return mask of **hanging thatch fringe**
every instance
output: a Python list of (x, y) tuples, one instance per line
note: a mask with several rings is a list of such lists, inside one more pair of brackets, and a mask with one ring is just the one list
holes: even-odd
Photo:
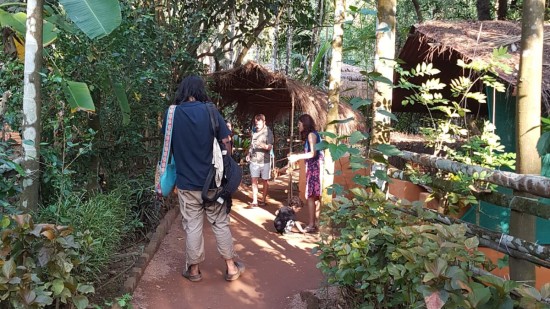
[[(249, 118), (255, 114), (262, 113), (271, 121), (288, 116), (291, 110), (293, 97), (298, 112), (310, 114), (316, 121), (320, 130), (325, 127), (327, 118), (328, 102), (327, 94), (320, 90), (289, 78), (279, 72), (273, 72), (254, 62), (250, 61), (245, 64), (233, 69), (213, 73), (209, 76), (211, 80), (210, 88), (220, 95), (218, 104), (225, 106), (237, 103), (235, 112), (238, 117)], [(340, 119), (354, 118), (355, 120), (339, 126), (339, 134), (349, 134), (357, 130), (364, 130), (364, 121), (362, 116), (359, 112), (355, 111), (347, 103), (341, 103), (339, 107), (339, 115)]]
[[(480, 59), (486, 61), (490, 60), (494, 49), (501, 47), (506, 47), (511, 57), (500, 61), (513, 69), (511, 73), (499, 72), (499, 78), (512, 86), (517, 85), (517, 75), (519, 67), (521, 28), (520, 22), (502, 21), (429, 21), (415, 26), (409, 35), (413, 37), (423, 44), (429, 45), (428, 52), (422, 52), (427, 62), (431, 60), (431, 56), (444, 54), (450, 57), (454, 52), (461, 56), (464, 61), (468, 62), (474, 59)], [(545, 25), (543, 56), (542, 62), (543, 66), (542, 93), (543, 102), (547, 114), (550, 114), (550, 65), (550, 25)], [(415, 53), (421, 51), (405, 51)]]

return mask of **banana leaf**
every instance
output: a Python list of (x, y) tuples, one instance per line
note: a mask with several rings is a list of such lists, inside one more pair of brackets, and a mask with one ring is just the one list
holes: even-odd
[(119, 3), (117, 0), (59, 0), (69, 17), (90, 39), (101, 38), (109, 34), (121, 24), (121, 11)]
[(122, 83), (113, 83), (113, 88), (118, 101), (119, 105), (120, 106), (123, 118), (123, 125), (128, 125), (130, 122), (130, 108), (124, 86)]
[[(26, 21), (27, 17), (25, 12), (20, 12), (12, 14), (0, 9), (0, 25), (3, 27), (10, 27), (24, 40), (26, 33)], [(47, 46), (52, 43), (56, 40), (58, 31), (55, 26), (51, 22), (43, 21), (43, 47)]]
[(66, 96), (71, 108), (71, 112), (82, 111), (91, 112), (95, 112), (95, 106), (88, 88), (87, 84), (80, 82), (66, 81), (63, 86)]

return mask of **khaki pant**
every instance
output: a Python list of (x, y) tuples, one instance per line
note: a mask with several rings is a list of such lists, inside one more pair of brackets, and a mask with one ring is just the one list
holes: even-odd
[(229, 226), (229, 216), (226, 212), (226, 209), (215, 202), (204, 207), (201, 196), (201, 191), (178, 190), (178, 196), (183, 227), (186, 233), (186, 269), (191, 265), (198, 264), (205, 260), (203, 230), (204, 216), (205, 212), (209, 223), (210, 223), (216, 239), (218, 251), (224, 259), (232, 259), (235, 255), (232, 236)]

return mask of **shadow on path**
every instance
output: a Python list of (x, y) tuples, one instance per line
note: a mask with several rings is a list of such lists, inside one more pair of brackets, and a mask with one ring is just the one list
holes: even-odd
[[(205, 222), (204, 232), (206, 260), (200, 266), (203, 277), (201, 282), (193, 283), (180, 276), (184, 266), (184, 244), (185, 236), (182, 228), (180, 215), (173, 223), (155, 255), (146, 268), (142, 277), (134, 292), (133, 304), (135, 308), (158, 308), (162, 309), (179, 308), (288, 308), (291, 297), (303, 290), (318, 289), (323, 283), (323, 276), (316, 266), (318, 259), (311, 252), (319, 235), (310, 234), (304, 235), (300, 234), (280, 235), (275, 232), (273, 225), (274, 212), (287, 201), (286, 184), (286, 176), (270, 183), (270, 195), (266, 208), (247, 209), (251, 194), (247, 186), (241, 184), (241, 191), (235, 194), (231, 220), (231, 227), (238, 257), (246, 266), (246, 271), (237, 281), (229, 282), (224, 281), (225, 263), (217, 252), (215, 239), (209, 223)], [(298, 216), (302, 220), (308, 215), (304, 208)]]

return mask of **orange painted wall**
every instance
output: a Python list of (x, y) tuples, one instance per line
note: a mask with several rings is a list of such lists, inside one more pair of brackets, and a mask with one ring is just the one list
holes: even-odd
[[(356, 174), (363, 175), (367, 175), (368, 173), (367, 169), (353, 172), (349, 165), (349, 157), (341, 157), (335, 164), (335, 171), (334, 182), (343, 186), (346, 190), (355, 187), (356, 185), (352, 180)], [(298, 168), (299, 168), (299, 196), (302, 201), (305, 202), (305, 183), (306, 179), (305, 174), (305, 164), (304, 160), (300, 160)]]
[[(349, 165), (349, 157), (341, 157), (335, 164), (335, 172), (334, 183), (337, 183), (341, 185), (347, 190), (357, 186), (352, 180), (356, 174), (363, 175), (368, 175), (369, 171), (368, 169), (361, 170), (353, 172)], [(423, 188), (410, 182), (400, 180), (396, 179), (392, 179), (389, 185), (389, 193), (401, 199), (406, 199), (409, 201), (415, 201), (420, 200), (420, 194), (425, 191)], [(305, 198), (304, 194), (305, 190), (305, 171), (304, 160), (298, 161), (299, 175), (299, 196), (305, 203)]]
[[(550, 269), (542, 267), (537, 266), (535, 272), (536, 270), (536, 279), (535, 286), (539, 291), (543, 285), (550, 282)], [(500, 259), (505, 255), (502, 253), (489, 248), (481, 248), (480, 246), (479, 251), (483, 252), (492, 262), (496, 264), (498, 259)], [(501, 269), (496, 269), (491, 272), (493, 274), (506, 279), (509, 279), (509, 267), (505, 267)]]

